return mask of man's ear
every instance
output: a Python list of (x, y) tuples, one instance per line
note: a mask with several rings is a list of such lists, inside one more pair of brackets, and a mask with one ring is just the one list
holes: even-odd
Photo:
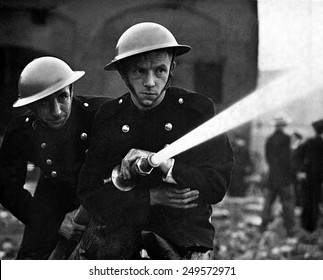
[(70, 86), (70, 97), (73, 98), (74, 92), (74, 84), (73, 82)]
[(173, 59), (172, 64), (170, 70), (170, 72), (174, 72), (174, 71), (176, 67), (176, 63)]

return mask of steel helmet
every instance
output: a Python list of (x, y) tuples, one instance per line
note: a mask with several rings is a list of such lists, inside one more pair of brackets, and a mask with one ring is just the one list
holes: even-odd
[(286, 117), (282, 115), (280, 115), (275, 117), (274, 116), (273, 123), (274, 125), (279, 127), (283, 127), (287, 126), (290, 122), (290, 120)]
[(181, 55), (189, 51), (191, 47), (187, 45), (179, 45), (173, 35), (168, 29), (161, 25), (156, 23), (148, 22), (144, 22), (132, 26), (123, 33), (119, 39), (116, 46), (116, 55), (114, 59), (103, 68), (106, 70), (117, 70), (116, 64), (121, 60), (138, 54), (155, 50), (167, 48), (171, 48), (175, 50), (175, 56)]
[(20, 76), (18, 84), (18, 94), (19, 92), (18, 100), (13, 105), (13, 107), (18, 107), (26, 105), (36, 101), (52, 94), (74, 82), (83, 76), (86, 72), (82, 71), (74, 71), (63, 61), (54, 57), (46, 56), (35, 59), (24, 68)]

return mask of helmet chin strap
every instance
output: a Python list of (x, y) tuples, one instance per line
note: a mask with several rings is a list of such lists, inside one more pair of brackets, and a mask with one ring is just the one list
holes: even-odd
[(165, 93), (168, 88), (169, 88), (172, 78), (174, 74), (174, 70), (176, 66), (176, 63), (174, 59), (175, 59), (175, 55), (173, 52), (170, 66), (170, 69), (168, 79), (162, 91), (161, 92), (165, 91)]

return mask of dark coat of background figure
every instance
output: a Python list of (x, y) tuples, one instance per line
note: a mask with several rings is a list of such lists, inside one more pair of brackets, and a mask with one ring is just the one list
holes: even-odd
[(322, 198), (322, 189), (323, 167), (323, 139), (317, 135), (317, 136), (308, 140), (304, 144), (301, 151), (299, 151), (303, 160), (303, 164), (302, 171), (305, 172), (306, 176), (302, 186), (302, 208), (301, 223), (303, 228), (308, 231), (312, 232), (316, 230), (320, 212), (319, 206), (321, 202)]
[(246, 181), (246, 176), (251, 174), (252, 169), (250, 156), (249, 151), (246, 140), (242, 136), (238, 135), (233, 135), (233, 138), (230, 139), (234, 153), (235, 159), (235, 163), (233, 168), (230, 186), (228, 192), (230, 196), (235, 197), (243, 197), (247, 194), (248, 185)]
[(268, 224), (272, 219), (272, 207), (276, 199), (279, 197), (282, 205), (284, 225), (289, 236), (293, 235), (294, 225), (295, 227), (294, 208), (294, 199), (291, 184), (291, 161), (290, 138), (282, 129), (276, 129), (274, 133), (267, 139), (265, 146), (265, 155), (269, 168), (269, 172), (267, 186), (267, 192), (265, 198), (265, 203), (262, 216), (262, 229), (265, 230)]
[[(101, 97), (95, 97), (75, 96), (72, 102), (72, 109), (70, 117), (63, 128), (59, 130), (53, 130), (41, 125), (33, 113), (27, 113), (12, 120), (6, 131), (0, 153), (0, 166), (1, 176), (0, 203), (25, 224), (25, 230), (20, 250), (17, 259), (47, 259), (59, 240), (58, 230), (64, 218), (65, 214), (77, 208), (79, 204), (76, 194), (79, 171), (84, 160), (90, 142), (91, 132), (94, 116), (99, 106), (110, 99)], [(26, 178), (27, 162), (31, 162), (40, 168), (41, 174), (33, 197), (28, 191), (23, 188)]]

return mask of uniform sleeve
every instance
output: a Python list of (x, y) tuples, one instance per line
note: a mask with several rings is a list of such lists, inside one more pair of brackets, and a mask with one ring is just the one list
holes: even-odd
[[(222, 200), (229, 186), (234, 160), (233, 152), (228, 138), (226, 134), (222, 134), (184, 153), (176, 158), (172, 174), (176, 182), (186, 187), (199, 190), (200, 194), (200, 198), (204, 203), (211, 204), (216, 204)], [(214, 114), (213, 104), (209, 103), (209, 107), (205, 108), (207, 118), (208, 120)]]
[(31, 205), (32, 197), (30, 193), (22, 187), (25, 185), (27, 161), (25, 157), (25, 152), (20, 142), (22, 138), (18, 131), (7, 131), (4, 137), (0, 152), (0, 203), (22, 222), (27, 225), (31, 216)]
[(78, 195), (81, 203), (89, 213), (96, 217), (108, 226), (115, 227), (126, 224), (141, 224), (146, 222), (149, 209), (149, 189), (138, 186), (127, 192), (120, 191), (110, 182), (106, 183), (102, 180), (110, 178), (112, 169), (120, 163), (120, 157), (116, 156), (115, 148), (113, 145), (114, 141), (110, 131), (105, 126), (106, 122), (101, 122), (101, 119), (104, 118), (104, 112), (99, 112), (95, 119), (90, 147), (85, 162), (82, 167), (79, 179)]
[[(188, 155), (184, 155), (177, 160), (176, 159), (173, 171), (173, 177), (178, 183), (186, 187), (199, 190), (201, 199), (204, 203), (211, 204), (216, 204), (222, 200), (229, 186), (234, 160), (232, 149), (228, 139), (226, 135), (222, 135), (206, 143), (205, 143), (191, 151), (187, 152)], [(186, 156), (186, 159), (181, 159)]]

